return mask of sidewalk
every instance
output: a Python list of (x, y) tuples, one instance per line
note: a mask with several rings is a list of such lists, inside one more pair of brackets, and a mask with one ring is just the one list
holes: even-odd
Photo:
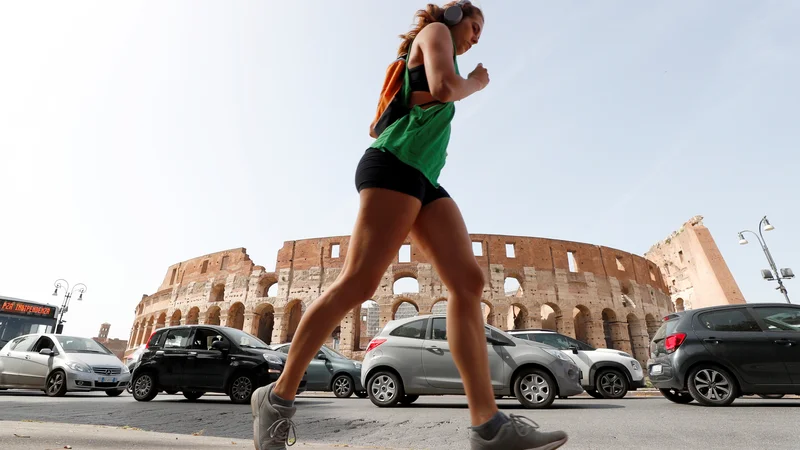
[[(151, 432), (144, 431), (134, 428), (27, 421), (0, 421), (0, 448), (19, 450), (58, 450), (62, 449), (85, 450), (200, 449), (254, 449), (253, 440), (248, 440)], [(331, 450), (345, 448), (353, 450), (386, 449), (382, 447), (358, 447), (345, 444), (316, 444), (299, 442), (290, 448), (314, 450)]]

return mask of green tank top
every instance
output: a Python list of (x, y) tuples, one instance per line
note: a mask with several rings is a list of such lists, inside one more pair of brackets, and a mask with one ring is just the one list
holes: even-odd
[[(455, 113), (455, 106), (453, 102), (434, 105), (424, 109), (417, 105), (410, 109), (409, 113), (388, 126), (370, 147), (390, 152), (403, 162), (419, 170), (431, 183), (435, 187), (439, 187), (438, 178), (445, 163), (451, 128), (451, 122)], [(407, 105), (410, 95), (410, 83), (408, 69), (406, 64), (403, 86), (400, 91)], [(460, 75), (455, 53), (456, 49), (454, 42), (454, 64), (456, 73)]]

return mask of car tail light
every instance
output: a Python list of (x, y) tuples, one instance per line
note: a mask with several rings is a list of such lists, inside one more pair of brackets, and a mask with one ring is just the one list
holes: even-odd
[(669, 353), (673, 352), (684, 342), (686, 337), (686, 333), (676, 333), (666, 337), (665, 342), (665, 350)]
[(369, 353), (372, 350), (376, 348), (383, 343), (388, 339), (382, 338), (373, 338), (370, 342), (365, 352), (365, 353)]
[(153, 335), (157, 332), (155, 331), (154, 330), (148, 338), (146, 342), (145, 348), (149, 349), (149, 343), (152, 339)]

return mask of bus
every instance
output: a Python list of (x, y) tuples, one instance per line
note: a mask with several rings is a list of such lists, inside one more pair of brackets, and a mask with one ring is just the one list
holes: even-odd
[(55, 331), (57, 326), (57, 307), (52, 305), (19, 299), (0, 295), (0, 349), (9, 341), (19, 336), (34, 333), (51, 333)]

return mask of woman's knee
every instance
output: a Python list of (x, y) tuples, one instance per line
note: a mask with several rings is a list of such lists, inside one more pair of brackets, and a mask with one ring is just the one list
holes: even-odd
[(342, 292), (348, 300), (354, 304), (360, 304), (374, 296), (374, 294), (380, 285), (382, 274), (376, 274), (368, 270), (362, 270), (360, 271), (348, 271), (342, 272), (337, 280), (337, 286)]
[(448, 290), (454, 293), (458, 296), (472, 298), (480, 298), (483, 294), (485, 286), (485, 280), (483, 272), (477, 264), (473, 265), (470, 265), (460, 270), (458, 275), (453, 282), (454, 286), (448, 286)]

